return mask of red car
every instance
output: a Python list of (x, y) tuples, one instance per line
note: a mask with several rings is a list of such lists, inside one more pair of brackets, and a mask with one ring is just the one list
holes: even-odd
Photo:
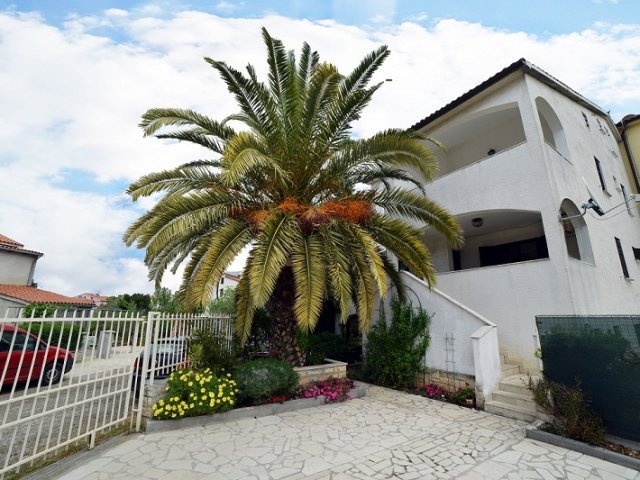
[(72, 368), (74, 359), (72, 353), (65, 349), (51, 346), (21, 328), (8, 324), (0, 325), (1, 338), (0, 343), (0, 379), (2, 386), (9, 385), (15, 382), (26, 382), (42, 378), (42, 386), (59, 382), (64, 374)]

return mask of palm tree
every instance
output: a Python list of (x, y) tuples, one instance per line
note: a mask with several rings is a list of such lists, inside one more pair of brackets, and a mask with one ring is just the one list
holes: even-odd
[[(369, 85), (372, 76), (390, 53), (385, 45), (367, 55), (351, 73), (342, 76), (332, 64), (320, 62), (318, 54), (305, 43), (298, 58), (263, 28), (262, 35), (267, 48), (268, 83), (259, 82), (253, 66), (248, 65), (244, 74), (221, 61), (204, 58), (220, 75), (238, 103), (239, 112), (219, 121), (186, 109), (151, 109), (142, 116), (144, 135), (191, 142), (211, 150), (218, 158), (191, 162), (172, 170), (145, 175), (127, 189), (133, 200), (163, 192), (161, 200), (129, 227), (124, 237), (127, 244), (145, 248), (150, 278), (159, 284), (167, 268), (187, 262), (179, 295), (188, 308), (207, 304), (223, 272), (245, 246), (252, 245), (237, 291), (236, 331), (243, 343), (248, 338), (256, 309), (269, 304), (272, 315), (272, 339), (275, 355), (298, 366), (304, 358), (297, 345), (296, 330), (314, 330), (325, 298), (331, 298), (338, 304), (343, 322), (348, 318), (351, 301), (356, 307), (361, 328), (366, 331), (371, 323), (377, 292), (386, 295), (389, 279), (399, 286), (399, 274), (385, 252), (390, 252), (432, 285), (436, 274), (428, 251), (420, 239), (424, 225), (434, 228), (456, 246), (462, 242), (462, 232), (451, 214), (425, 196), (421, 186), (437, 172), (437, 160), (421, 133), (393, 128), (364, 139), (350, 139), (351, 126), (381, 84)], [(243, 124), (243, 130), (232, 129), (231, 122)]]

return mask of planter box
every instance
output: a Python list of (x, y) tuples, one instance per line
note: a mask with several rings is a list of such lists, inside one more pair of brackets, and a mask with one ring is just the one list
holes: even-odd
[[(324, 395), (317, 398), (299, 399), (287, 401), (281, 404), (267, 404), (263, 405), (239, 408), (227, 412), (203, 416), (186, 418), (178, 420), (148, 420), (146, 426), (146, 433), (151, 433), (162, 432), (185, 428), (200, 427), (218, 423), (246, 418), (257, 418), (289, 412), (296, 411), (302, 409), (321, 406), (326, 404)], [(351, 398), (360, 398), (366, 396), (366, 385), (360, 384), (356, 384), (355, 388), (348, 393)]]
[(320, 381), (325, 380), (331, 377), (340, 378), (346, 378), (347, 374), (347, 363), (330, 359), (325, 359), (325, 364), (293, 368), (298, 374), (300, 379), (299, 381), (300, 385), (314, 381)]
[(540, 430), (536, 427), (527, 427), (525, 430), (527, 438), (547, 443), (560, 447), (572, 450), (632, 469), (640, 471), (640, 459), (633, 458), (628, 456), (599, 447), (595, 446)]

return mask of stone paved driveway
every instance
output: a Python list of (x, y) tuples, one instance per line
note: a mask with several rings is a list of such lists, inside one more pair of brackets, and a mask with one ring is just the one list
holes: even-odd
[(366, 398), (257, 419), (246, 419), (219, 424), (137, 436), (114, 448), (96, 455), (92, 460), (60, 477), (65, 480), (92, 479), (292, 479), (307, 478), (320, 480), (339, 479), (465, 479), (472, 480), (495, 479), (617, 479), (640, 480), (638, 472), (571, 451), (524, 438), (524, 423), (378, 387), (370, 387)]

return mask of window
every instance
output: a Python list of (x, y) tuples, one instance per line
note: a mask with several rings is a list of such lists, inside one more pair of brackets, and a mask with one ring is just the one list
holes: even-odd
[(640, 261), (640, 248), (638, 248), (632, 247), (633, 252), (634, 254), (634, 258), (639, 261)]
[(588, 119), (585, 113), (581, 111), (583, 119), (587, 128), (590, 128)]
[(605, 179), (602, 168), (601, 162), (595, 157), (594, 158), (596, 167), (601, 186), (602, 190), (606, 192), (607, 190)]
[[(25, 333), (19, 332), (16, 333), (8, 331), (4, 331), (2, 335), (1, 346), (0, 351), (9, 351), (13, 340), (13, 352), (25, 350), (28, 351), (32, 351), (36, 349), (36, 339), (32, 336)], [(25, 339), (27, 344), (25, 349)]]
[(220, 282), (221, 285), (225, 284), (224, 283), (224, 277), (221, 277)]
[(617, 249), (622, 269), (624, 277), (626, 279), (630, 278), (627, 266), (622, 247), (620, 239), (614, 236), (615, 240)]
[(570, 199), (564, 199), (561, 205), (559, 212), (561, 219), (560, 223), (563, 229), (568, 256), (572, 258), (594, 264), (594, 259), (586, 223), (577, 206)]

